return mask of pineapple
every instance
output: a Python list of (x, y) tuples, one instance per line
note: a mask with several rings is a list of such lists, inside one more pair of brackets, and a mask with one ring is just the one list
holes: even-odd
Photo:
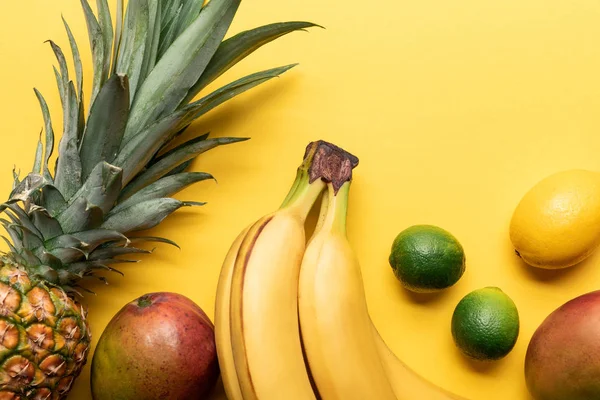
[(91, 337), (84, 307), (78, 301), (86, 278), (106, 279), (97, 271), (119, 272), (113, 265), (127, 261), (117, 257), (147, 252), (135, 244), (146, 241), (171, 242), (160, 237), (136, 236), (133, 232), (152, 228), (180, 207), (202, 204), (177, 200), (170, 197), (188, 185), (213, 177), (206, 172), (185, 172), (196, 156), (212, 148), (246, 139), (232, 137), (210, 138), (206, 135), (196, 135), (181, 144), (175, 142), (194, 120), (231, 98), (287, 71), (292, 65), (266, 70), (239, 79), (194, 101), (195, 97), (220, 75), (261, 46), (290, 32), (314, 26), (306, 21), (270, 24), (224, 39), (241, 0), (212, 0), (206, 4), (201, 0), (130, 0), (126, 7), (118, 0), (114, 24), (106, 0), (97, 0), (97, 13), (93, 12), (87, 0), (81, 0), (92, 52), (93, 76), (89, 107), (84, 106), (83, 71), (78, 46), (68, 25), (64, 22), (72, 54), (75, 77), (70, 79), (65, 55), (58, 45), (49, 41), (59, 65), (54, 69), (63, 110), (63, 129), (53, 172), (48, 165), (54, 146), (54, 135), (48, 106), (41, 93), (35, 91), (41, 107), (46, 132), (38, 143), (32, 172), (21, 180), (14, 171), (14, 186), (8, 200), (0, 206), (4, 216), (0, 221), (8, 234), (9, 251), (0, 258), (0, 399), (64, 399), (87, 360)]

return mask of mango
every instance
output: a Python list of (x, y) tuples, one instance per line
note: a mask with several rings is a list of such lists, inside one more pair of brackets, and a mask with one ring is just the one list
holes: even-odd
[(189, 400), (205, 398), (217, 381), (219, 373), (213, 323), (200, 307), (186, 297), (175, 293), (160, 292), (147, 294), (125, 305), (111, 320), (100, 337), (94, 353), (91, 368), (91, 387), (93, 400)]
[(528, 346), (525, 363), (525, 377), (528, 389), (536, 400), (595, 400), (600, 399), (600, 290), (579, 296), (566, 303), (550, 314), (542, 323), (535, 332)]

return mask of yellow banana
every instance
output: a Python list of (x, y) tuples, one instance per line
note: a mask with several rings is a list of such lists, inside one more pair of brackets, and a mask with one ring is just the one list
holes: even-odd
[(392, 400), (396, 398), (386, 374), (376, 346), (372, 330), (359, 267), (345, 235), (346, 207), (350, 183), (346, 182), (335, 195), (333, 185), (329, 184), (327, 216), (307, 248), (300, 271), (299, 292), (299, 315), (302, 339), (309, 368), (320, 396), (325, 400), (362, 400), (367, 399)]
[(432, 384), (414, 372), (396, 356), (386, 344), (371, 321), (367, 308), (360, 267), (346, 238), (345, 231), (346, 205), (350, 182), (343, 186), (338, 194), (330, 187), (321, 209), (319, 221), (307, 248), (300, 272), (299, 307), (301, 332), (310, 370), (320, 395), (325, 400), (333, 399), (390, 398), (398, 400), (465, 400)]
[(277, 213), (260, 221), (257, 227), (255, 236), (246, 236), (235, 264), (231, 287), (230, 323), (232, 349), (241, 390), (245, 400), (293, 399), (306, 400), (315, 398), (307, 373), (302, 353), (297, 316), (297, 276), (305, 244), (303, 219), (299, 214), (286, 211)]
[(432, 384), (420, 376), (399, 359), (387, 345), (375, 327), (372, 327), (379, 354), (382, 360), (386, 373), (394, 391), (397, 400), (466, 400), (463, 398), (455, 395), (443, 389)]
[[(338, 149), (324, 142), (316, 142), (309, 145), (295, 182), (279, 210), (260, 219), (250, 227), (241, 240), (237, 253), (235, 242), (224, 264), (219, 284), (218, 310), (223, 318), (217, 318), (221, 325), (229, 321), (229, 344), (226, 337), (227, 327), (219, 331), (219, 357), (223, 359), (222, 366), (226, 391), (234, 399), (255, 400), (288, 399), (309, 400), (315, 398), (304, 359), (300, 337), (298, 317), (298, 274), (305, 248), (305, 233), (304, 222), (315, 201), (325, 187), (325, 178), (335, 172), (336, 164), (329, 162), (339, 154)], [(225, 299), (228, 290), (230, 299)]]
[(249, 229), (248, 227), (238, 235), (227, 254), (221, 270), (217, 288), (215, 306), (215, 336), (221, 376), (228, 400), (243, 400), (237, 377), (231, 345), (230, 314), (230, 303), (231, 281), (235, 261), (243, 240)]

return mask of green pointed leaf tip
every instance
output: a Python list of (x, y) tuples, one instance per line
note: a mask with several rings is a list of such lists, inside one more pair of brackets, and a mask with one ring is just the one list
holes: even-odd
[(117, 213), (109, 214), (102, 226), (103, 228), (115, 230), (122, 232), (128, 232), (149, 229), (159, 224), (166, 217), (186, 204), (178, 200), (170, 198), (164, 198), (145, 201), (134, 205)]
[(81, 187), (81, 162), (78, 150), (78, 114), (79, 116), (77, 101), (73, 82), (69, 82), (68, 95), (68, 105), (66, 108), (65, 122), (63, 134), (59, 146), (59, 157), (57, 163), (55, 177), (55, 184), (64, 197), (68, 199)]
[(115, 29), (112, 58), (113, 61), (111, 69), (111, 74), (115, 73), (116, 66), (116, 62), (120, 48), (123, 26), (124, 4), (123, 0), (117, 0), (116, 13)]
[(43, 150), (43, 144), (41, 138), (41, 132), (40, 135), (37, 146), (34, 160), (34, 164), (32, 169), (32, 173), (41, 173), (42, 166)]
[(183, 9), (183, 5), (179, 4), (177, 8), (171, 18), (166, 25), (162, 28), (159, 40), (159, 44), (157, 56), (158, 59), (162, 58), (166, 51), (172, 44), (176, 37), (177, 28), (178, 24), (179, 16)]
[(189, 124), (196, 119), (225, 102), (238, 95), (284, 73), (298, 64), (291, 64), (286, 66), (271, 69), (255, 73), (239, 79), (222, 87), (197, 101), (181, 108), (188, 111), (185, 121)]
[(63, 87), (67, 87), (69, 80), (69, 76), (67, 64), (64, 54), (59, 46), (51, 40), (46, 41), (50, 44), (59, 64), (60, 71), (60, 75), (63, 83)]
[(129, 197), (134, 193), (142, 189), (162, 177), (178, 165), (193, 158), (199, 154), (221, 145), (231, 144), (247, 140), (247, 138), (214, 138), (216, 139), (204, 140), (193, 139), (166, 153), (147, 169), (143, 172), (123, 190), (120, 199), (125, 199)]
[(156, 63), (158, 55), (158, 50), (160, 39), (160, 26), (161, 0), (148, 0), (149, 12), (148, 34), (146, 36), (146, 41), (144, 54), (144, 58), (140, 74), (140, 81), (145, 80), (150, 72), (154, 67)]
[(178, 131), (183, 117), (185, 116), (185, 110), (179, 110), (168, 116), (163, 118), (150, 126), (141, 133), (130, 140), (124, 145), (112, 164), (123, 168), (123, 182), (125, 186), (138, 172), (140, 172), (161, 147)]
[(121, 210), (129, 207), (137, 203), (157, 198), (170, 197), (187, 187), (195, 183), (205, 180), (214, 178), (211, 174), (199, 172), (188, 172), (164, 177), (147, 186), (134, 194), (126, 200), (120, 203), (114, 208), (113, 212), (117, 212)]
[(129, 106), (130, 102), (128, 80), (126, 76), (115, 74), (102, 87), (92, 107), (80, 148), (80, 154), (82, 165), (82, 174), (85, 179), (100, 161), (111, 163), (115, 158), (120, 147), (129, 114)]
[(80, 104), (83, 102), (83, 97), (82, 93), (83, 87), (83, 69), (79, 49), (73, 34), (66, 20), (62, 17), (63, 24), (67, 33), (71, 49), (75, 69), (77, 89), (77, 93)]
[(161, 12), (161, 31), (167, 30), (167, 27), (177, 15), (177, 10), (181, 9), (181, 0), (165, 0)]
[(64, 110), (65, 105), (67, 102), (66, 96), (67, 90), (64, 83), (59, 71), (53, 65), (53, 69), (55, 76), (59, 93), (59, 95), (63, 109)]
[(90, 100), (90, 104), (93, 104), (96, 96), (99, 91), (101, 86), (104, 82), (104, 60), (105, 56), (104, 51), (104, 40), (100, 25), (93, 12), (87, 0), (81, 0), (82, 7), (84, 12), (88, 33), (90, 45), (92, 52), (93, 70), (94, 72), (92, 88), (92, 92)]
[(104, 82), (107, 78), (108, 80), (111, 64), (111, 59), (110, 57), (112, 49), (113, 35), (113, 28), (111, 15), (107, 0), (96, 0), (98, 15), (98, 21), (102, 33), (104, 61), (102, 72), (103, 77), (102, 78)]
[(136, 135), (147, 126), (162, 116), (172, 113), (178, 106), (201, 75), (228, 29), (238, 8), (240, 0), (210, 1), (194, 22), (174, 42), (165, 53), (140, 88), (133, 103), (130, 117), (125, 135), (126, 140)]
[(179, 130), (178, 133), (163, 144), (162, 149), (169, 146), (172, 141), (196, 119), (228, 100), (254, 87), (282, 74), (293, 67), (298, 64), (292, 64), (285, 66), (271, 69), (255, 73), (239, 79), (231, 83), (226, 85), (197, 101), (181, 108), (179, 112), (185, 112), (184, 116), (180, 119), (179, 126), (185, 127)]
[(138, 254), (149, 254), (153, 252), (150, 250), (143, 249), (132, 247), (108, 247), (97, 249), (89, 254), (89, 259), (93, 261), (94, 260), (111, 259), (115, 257), (123, 255)]
[(297, 21), (292, 22), (274, 23), (239, 33), (224, 41), (220, 45), (215, 54), (198, 80), (190, 90), (183, 103), (191, 101), (199, 92), (232, 67), (261, 47), (289, 33), (296, 31), (319, 26), (311, 22)]
[(140, 84), (140, 75), (144, 61), (144, 57), (149, 26), (149, 9), (148, 0), (130, 0), (127, 6), (120, 48), (117, 60), (116, 73), (126, 75), (129, 80), (129, 86), (131, 102), (135, 98), (135, 94)]
[(202, 8), (203, 4), (203, 0), (187, 0), (183, 5), (182, 9), (179, 15), (175, 37), (177, 37), (183, 33), (191, 24), (198, 16)]

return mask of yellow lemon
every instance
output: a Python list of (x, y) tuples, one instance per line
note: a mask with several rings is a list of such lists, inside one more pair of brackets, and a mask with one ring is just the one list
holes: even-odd
[(600, 173), (583, 170), (570, 170), (554, 174), (542, 180), (529, 190), (516, 207), (510, 223), (510, 238), (517, 253), (524, 261), (532, 266), (549, 269), (565, 268), (577, 264), (591, 254), (600, 243)]

